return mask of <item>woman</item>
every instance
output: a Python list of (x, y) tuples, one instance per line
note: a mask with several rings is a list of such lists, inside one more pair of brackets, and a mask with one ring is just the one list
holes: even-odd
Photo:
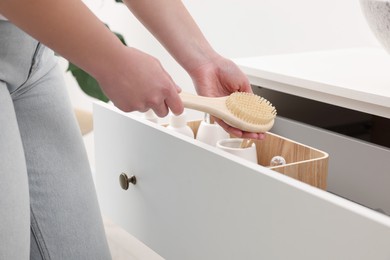
[[(0, 220), (0, 259), (110, 259), (99, 209), (87, 159), (80, 134), (65, 89), (52, 49), (96, 78), (105, 93), (120, 110), (145, 112), (152, 108), (159, 117), (166, 116), (169, 110), (176, 114), (182, 113), (183, 105), (178, 95), (180, 90), (155, 58), (134, 48), (124, 46), (93, 14), (81, 1), (77, 0), (17, 0), (0, 0), (0, 13), (7, 18), (0, 21)], [(216, 53), (209, 44), (180, 0), (124, 0), (125, 4), (164, 46), (192, 78), (198, 94), (208, 96), (224, 96), (236, 91), (251, 91), (248, 80), (235, 64)], [(226, 130), (235, 135), (250, 138), (263, 138), (263, 134), (243, 132), (218, 121)]]

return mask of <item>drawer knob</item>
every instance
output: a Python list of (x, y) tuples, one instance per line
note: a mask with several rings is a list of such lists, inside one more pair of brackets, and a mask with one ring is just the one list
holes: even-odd
[(120, 185), (122, 189), (127, 190), (129, 187), (130, 182), (131, 184), (135, 185), (137, 181), (135, 176), (133, 175), (132, 174), (129, 178), (126, 173), (121, 173), (119, 177), (119, 179)]

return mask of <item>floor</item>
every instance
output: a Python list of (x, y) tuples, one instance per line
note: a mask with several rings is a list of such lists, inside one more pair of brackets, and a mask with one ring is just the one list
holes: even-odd
[(163, 258), (140, 241), (117, 225), (108, 218), (103, 217), (104, 224), (108, 242), (112, 257), (113, 260), (163, 260)]

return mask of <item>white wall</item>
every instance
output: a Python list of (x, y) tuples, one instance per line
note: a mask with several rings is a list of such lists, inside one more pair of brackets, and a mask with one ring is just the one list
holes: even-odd
[[(183, 1), (206, 36), (217, 51), (229, 58), (264, 55), (293, 52), (365, 46), (380, 46), (366, 24), (359, 5), (359, 0), (239, 0), (185, 0)], [(85, 2), (105, 23), (109, 24), (112, 30), (122, 33), (125, 37), (127, 43), (157, 57), (179, 86), (188, 91), (193, 91), (191, 80), (159, 44), (142, 26), (122, 4), (115, 3), (114, 0), (85, 0)], [(91, 99), (87, 97), (80, 91), (73, 78), (67, 72), (66, 79), (69, 85), (69, 91), (74, 105), (91, 111)], [(88, 135), (85, 139), (88, 152), (93, 164), (93, 135)], [(65, 70), (66, 62), (62, 61)]]

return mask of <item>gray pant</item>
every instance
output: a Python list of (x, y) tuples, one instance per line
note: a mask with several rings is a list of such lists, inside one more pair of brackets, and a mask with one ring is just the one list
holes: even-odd
[(37, 42), (7, 21), (0, 21), (0, 260), (46, 259), (83, 260), (111, 259), (106, 239), (89, 165), (81, 137), (66, 90), (62, 76), (52, 51)]

